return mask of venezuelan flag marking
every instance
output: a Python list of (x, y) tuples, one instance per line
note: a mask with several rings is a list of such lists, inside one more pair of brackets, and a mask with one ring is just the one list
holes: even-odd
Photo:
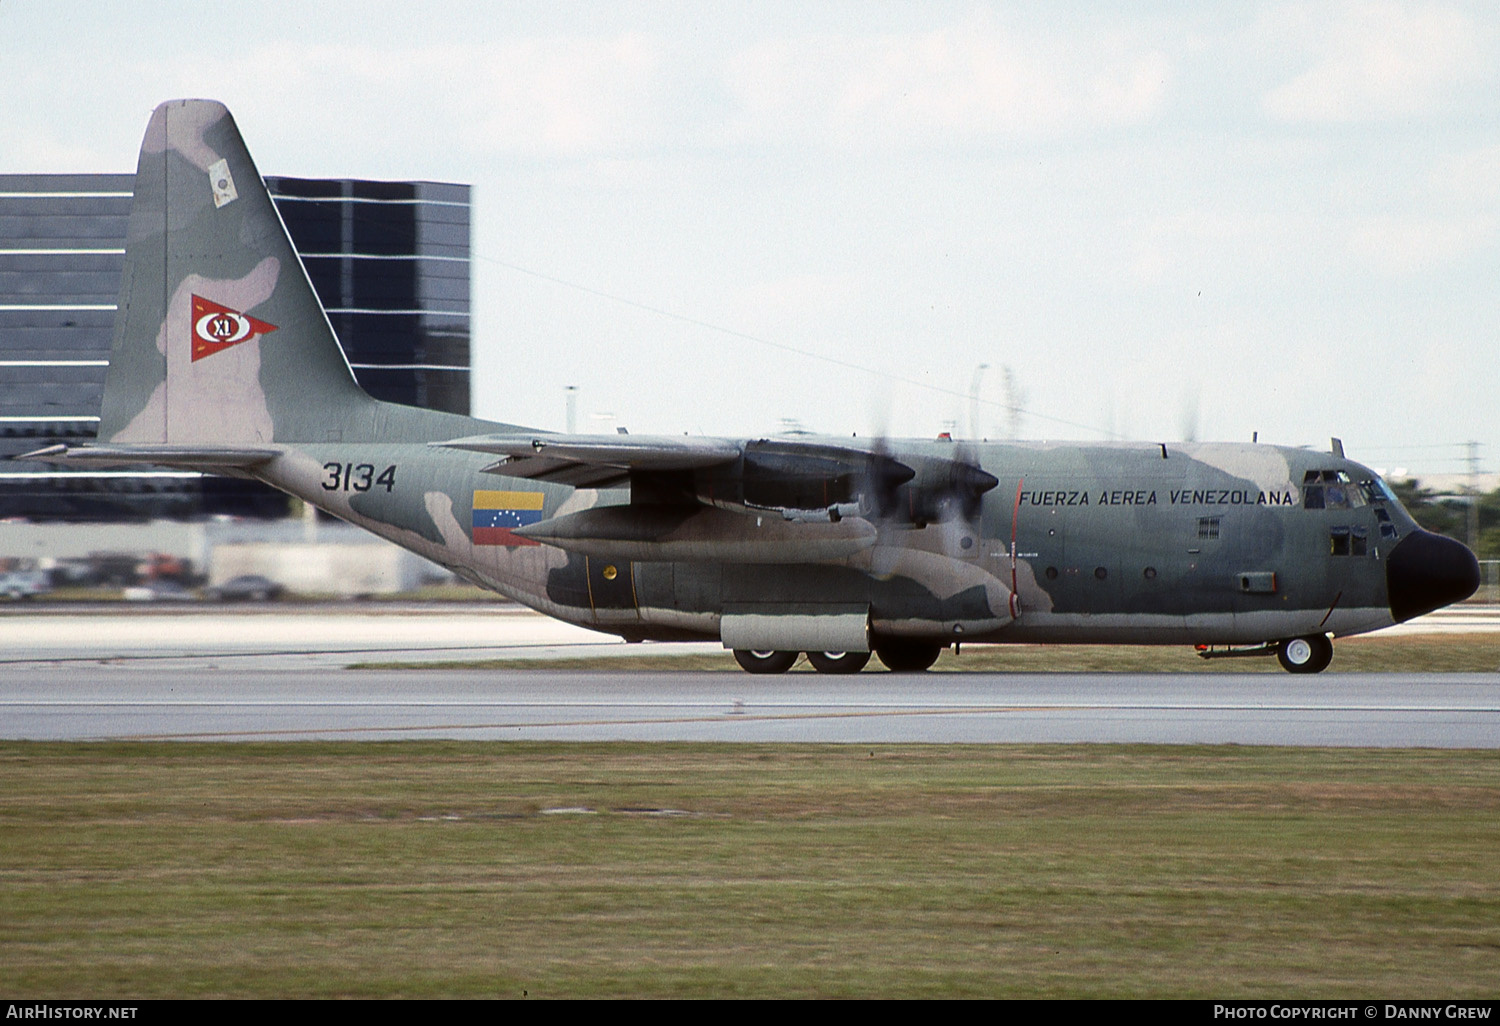
[(544, 493), (533, 492), (474, 490), (472, 505), (472, 540), (475, 545), (508, 546), (535, 545), (539, 543), (515, 536), (512, 530), (538, 522), (543, 518)]

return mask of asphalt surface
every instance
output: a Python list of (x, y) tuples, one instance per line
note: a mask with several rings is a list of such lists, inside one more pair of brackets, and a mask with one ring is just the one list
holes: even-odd
[[(1345, 674), (1302, 677), (1274, 674), (863, 674), (840, 678), (799, 672), (783, 676), (631, 670), (630, 655), (644, 651), (704, 651), (704, 646), (628, 646), (539, 617), (509, 609), (352, 608), (209, 611), (196, 607), (174, 610), (29, 611), (0, 617), (0, 738), (90, 740), (134, 737), (196, 740), (453, 738), (500, 739), (894, 742), (1132, 742), (1500, 748), (1500, 674)], [(596, 671), (348, 670), (349, 662), (388, 657), (410, 661), (550, 654), (618, 655), (611, 669)]]
[(205, 740), (380, 738), (892, 742), (1135, 742), (1500, 748), (1500, 675), (1342, 675), (1312, 681), (1275, 675), (979, 674), (754, 677), (735, 673), (665, 673), (650, 671), (370, 671), (260, 670), (132, 665), (7, 668), (0, 677), (0, 737), (76, 740), (126, 738)]

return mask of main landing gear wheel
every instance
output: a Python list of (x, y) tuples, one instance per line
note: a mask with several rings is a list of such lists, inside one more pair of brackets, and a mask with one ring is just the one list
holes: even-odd
[(937, 661), (943, 646), (933, 643), (902, 639), (888, 639), (877, 642), (874, 647), (875, 653), (886, 667), (894, 672), (921, 672), (927, 670)]
[(817, 672), (829, 674), (852, 674), (861, 671), (869, 661), (871, 652), (833, 652), (811, 651), (806, 653), (809, 662)]
[(741, 667), (749, 673), (760, 674), (778, 674), (786, 672), (797, 660), (799, 653), (794, 651), (768, 651), (736, 649), (733, 655)]
[(1281, 665), (1287, 672), (1306, 674), (1322, 672), (1330, 663), (1333, 655), (1332, 641), (1325, 635), (1315, 635), (1285, 640), (1277, 646), (1277, 657)]

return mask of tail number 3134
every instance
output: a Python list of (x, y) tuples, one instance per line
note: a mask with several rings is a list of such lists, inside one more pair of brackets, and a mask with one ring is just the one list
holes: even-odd
[(359, 464), (330, 462), (323, 465), (326, 477), (321, 482), (324, 489), (330, 491), (342, 491), (365, 492), (377, 487), (383, 487), (388, 493), (394, 488), (396, 467), (392, 464), (386, 467), (376, 475), (376, 466), (364, 463)]

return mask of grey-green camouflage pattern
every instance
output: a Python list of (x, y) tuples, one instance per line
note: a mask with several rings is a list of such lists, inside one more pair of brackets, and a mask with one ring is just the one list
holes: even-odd
[[(564, 436), (371, 400), (358, 386), (228, 111), (215, 102), (165, 103), (154, 112), (141, 151), (98, 445), (38, 454), (71, 463), (162, 463), (254, 477), (549, 615), (633, 639), (741, 639), (746, 647), (849, 651), (912, 643), (932, 649), (955, 642), (1099, 642), (1247, 645), (1368, 632), (1464, 596), (1472, 555), (1421, 531), (1371, 471), (1337, 453), (1258, 445), (971, 443), (814, 438), (757, 440)], [(1411, 536), (1422, 539), (1393, 564), (1391, 554)]]

